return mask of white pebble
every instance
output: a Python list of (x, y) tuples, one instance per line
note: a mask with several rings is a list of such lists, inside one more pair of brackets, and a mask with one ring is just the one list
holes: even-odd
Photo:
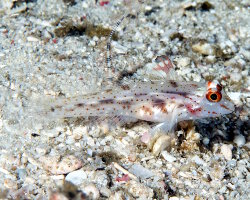
[(93, 153), (92, 149), (87, 149), (87, 153), (91, 158), (93, 154)]
[(90, 198), (88, 199), (92, 199), (95, 200), (100, 198), (100, 193), (99, 191), (94, 184), (91, 184), (87, 186), (83, 189), (83, 191), (86, 195), (87, 193), (87, 196)]
[(134, 198), (143, 199), (154, 199), (152, 198), (154, 193), (153, 194), (153, 189), (150, 188), (143, 184), (133, 180), (129, 181), (129, 182), (127, 186), (128, 186), (128, 191)]
[(113, 47), (113, 51), (118, 54), (125, 54), (128, 50), (128, 48), (124, 46), (123, 46), (117, 42), (113, 41), (112, 43)]
[(154, 155), (157, 155), (162, 151), (168, 147), (170, 147), (171, 146), (171, 142), (172, 140), (170, 136), (168, 135), (163, 135), (159, 137), (155, 143), (153, 147), (153, 150), (152, 151)]
[(70, 145), (75, 143), (75, 141), (73, 137), (71, 136), (67, 138), (65, 142), (67, 145)]
[(75, 139), (78, 140), (82, 138), (82, 135), (86, 134), (87, 132), (88, 131), (86, 126), (82, 127), (83, 126), (78, 126), (80, 127), (75, 127), (77, 128), (73, 129), (73, 134)]
[(169, 200), (179, 200), (181, 199), (175, 196), (174, 197), (170, 197)]
[(250, 51), (246, 50), (242, 48), (240, 51), (240, 52), (249, 62), (250, 58)]
[(191, 59), (187, 57), (181, 57), (183, 58), (179, 58), (175, 61), (177, 61), (177, 66), (181, 68), (184, 67), (188, 66), (190, 63)]
[(114, 193), (110, 195), (109, 200), (121, 200), (125, 199), (123, 192), (121, 190), (119, 191)]
[(210, 169), (210, 176), (212, 179), (213, 180), (222, 180), (225, 174), (224, 171), (224, 167), (219, 165), (218, 163), (216, 164), (214, 165), (216, 166), (212, 166), (214, 167)]
[(95, 145), (95, 142), (93, 138), (89, 137), (88, 136), (87, 144), (92, 147)]
[(86, 181), (87, 177), (87, 174), (82, 170), (76, 170), (78, 171), (74, 171), (70, 173), (66, 176), (65, 180), (72, 183), (72, 184), (77, 185), (77, 186), (82, 184), (82, 183)]
[(245, 145), (246, 148), (250, 149), (250, 142), (247, 142)]
[(37, 152), (39, 156), (45, 155), (47, 152), (48, 151), (44, 148), (38, 147), (36, 148), (36, 152)]
[(204, 137), (202, 141), (204, 145), (208, 145), (210, 141), (210, 139), (206, 137)]
[(129, 172), (130, 172), (136, 176), (143, 179), (149, 178), (155, 175), (154, 174), (154, 173), (148, 169), (138, 164), (134, 164), (130, 169)]
[(210, 55), (206, 57), (206, 61), (210, 63), (214, 63), (216, 61), (216, 57), (214, 55)]
[(200, 42), (192, 46), (192, 50), (200, 54), (205, 55), (214, 55), (215, 53), (215, 49), (211, 44), (202, 42)]
[(176, 158), (170, 154), (166, 151), (162, 151), (162, 153), (161, 153), (164, 159), (169, 162), (171, 163), (177, 160), (176, 159)]
[(229, 161), (230, 160), (232, 159), (232, 147), (233, 149), (232, 145), (223, 144), (221, 147), (221, 153), (225, 158), (225, 159)]
[(27, 41), (32, 42), (38, 42), (39, 40), (39, 39), (33, 36), (28, 36), (27, 39)]
[(100, 187), (100, 192), (102, 196), (106, 197), (110, 197), (111, 193), (111, 192), (108, 188), (104, 187), (102, 187), (101, 189)]
[(200, 165), (205, 166), (206, 164), (206, 162), (203, 162), (205, 161), (198, 156), (196, 155), (192, 157), (192, 161), (193, 161), (198, 165)]
[(233, 141), (238, 147), (242, 147), (246, 142), (246, 140), (244, 136), (240, 134), (235, 136)]
[[(82, 167), (82, 161), (74, 156), (73, 155), (69, 155), (62, 158), (61, 161), (58, 162), (58, 157), (56, 156), (44, 156), (40, 158), (40, 162), (43, 164), (44, 168), (48, 170), (53, 174), (58, 175), (63, 174), (67, 174), (73, 171)], [(33, 159), (29, 158), (28, 157), (29, 162), (33, 162), (31, 160)]]
[(241, 81), (242, 77), (241, 73), (236, 72), (232, 72), (234, 73), (231, 73), (230, 77), (233, 82), (237, 82)]

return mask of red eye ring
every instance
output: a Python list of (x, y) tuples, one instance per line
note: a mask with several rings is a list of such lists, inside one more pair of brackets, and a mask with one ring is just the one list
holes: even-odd
[(219, 102), (221, 100), (222, 96), (220, 92), (216, 91), (217, 92), (213, 91), (208, 91), (206, 95), (207, 100), (211, 102)]

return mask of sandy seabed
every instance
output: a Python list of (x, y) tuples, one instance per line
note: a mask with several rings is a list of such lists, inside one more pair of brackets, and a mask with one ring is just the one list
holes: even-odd
[[(249, 1), (245, 0), (241, 1), (172, 1), (164, 0), (146, 1), (142, 4), (126, 1), (39, 0), (1, 0), (0, 5), (0, 103), (1, 107), (0, 130), (0, 199), (177, 199), (250, 199), (249, 192), (249, 136), (250, 78), (249, 74), (250, 46), (249, 26), (250, 22)], [(168, 135), (162, 136), (150, 147), (142, 141), (142, 136), (150, 129), (151, 123), (139, 122), (122, 127), (116, 127), (109, 131), (104, 128), (82, 118), (72, 119), (49, 119), (42, 115), (29, 115), (31, 111), (48, 107), (51, 98), (67, 98), (101, 90), (106, 80), (105, 49), (105, 37), (116, 22), (125, 13), (130, 13), (114, 34), (112, 45), (114, 69), (119, 80), (148, 79), (157, 76), (152, 68), (153, 59), (159, 55), (168, 55), (176, 66), (176, 72), (182, 81), (204, 82), (210, 80), (219, 80), (225, 90), (236, 106), (235, 113), (213, 119), (197, 120), (193, 123), (178, 125), (175, 134), (174, 145), (170, 143)]]

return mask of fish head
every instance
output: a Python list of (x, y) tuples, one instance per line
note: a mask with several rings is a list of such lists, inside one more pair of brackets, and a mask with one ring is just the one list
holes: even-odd
[(205, 93), (204, 91), (202, 99), (200, 103), (201, 109), (201, 111), (199, 115), (203, 117), (216, 117), (222, 115), (231, 113), (234, 111), (235, 107), (233, 103), (229, 97), (227, 96), (219, 82), (215, 80), (216, 81), (210, 81), (207, 83)]

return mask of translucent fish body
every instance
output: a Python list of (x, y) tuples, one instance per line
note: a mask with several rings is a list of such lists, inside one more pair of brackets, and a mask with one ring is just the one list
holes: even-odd
[(152, 122), (165, 123), (169, 129), (174, 126), (177, 122), (184, 120), (196, 119), (208, 117), (216, 117), (221, 115), (230, 113), (234, 110), (234, 106), (226, 95), (217, 81), (213, 82), (209, 82), (205, 85), (200, 83), (192, 82), (158, 81), (160, 82), (146, 82), (138, 83), (134, 82), (127, 85), (123, 85), (114, 89), (105, 90), (99, 93), (92, 94), (65, 99), (61, 99), (50, 102), (50, 107), (42, 112), (44, 114), (51, 117), (77, 117), (81, 116), (86, 117), (92, 116), (103, 117), (107, 116), (114, 117), (114, 116), (129, 117)]

